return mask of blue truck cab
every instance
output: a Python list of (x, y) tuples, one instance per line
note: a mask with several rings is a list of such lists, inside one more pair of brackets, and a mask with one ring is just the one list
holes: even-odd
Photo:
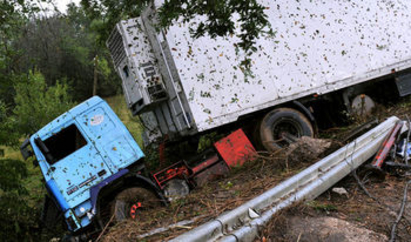
[[(32, 135), (23, 143), (21, 150), (25, 159), (34, 154), (43, 175), (48, 193), (60, 211), (64, 215), (69, 231), (73, 232), (80, 231), (92, 223), (98, 211), (97, 204), (101, 190), (130, 174), (132, 166), (134, 171), (144, 169), (143, 159), (144, 154), (127, 129), (105, 101), (95, 96), (80, 104), (63, 114)], [(31, 145), (31, 150), (27, 148)]]

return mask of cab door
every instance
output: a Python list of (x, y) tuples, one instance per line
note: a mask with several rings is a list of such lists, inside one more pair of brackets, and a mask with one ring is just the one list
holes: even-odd
[(88, 189), (92, 186), (98, 183), (112, 174), (100, 153), (96, 150), (92, 140), (87, 137), (85, 133), (74, 120), (68, 123), (53, 132), (53, 135), (43, 141), (50, 152), (51, 156), (47, 160), (50, 166), (48, 172), (55, 182), (60, 190), (63, 196), (69, 205), (75, 205), (89, 198), (89, 194)]
[(92, 140), (95, 148), (103, 158), (108, 167), (113, 173), (117, 173), (119, 170), (127, 167), (139, 160), (144, 155), (126, 128), (110, 108), (107, 104), (103, 103), (80, 114), (76, 116), (76, 120), (81, 123), (86, 135)]

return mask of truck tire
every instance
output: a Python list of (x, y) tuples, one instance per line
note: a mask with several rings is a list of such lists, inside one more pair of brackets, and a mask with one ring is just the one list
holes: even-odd
[(314, 137), (314, 132), (313, 127), (310, 121), (300, 112), (294, 109), (288, 108), (277, 108), (266, 114), (262, 120), (259, 126), (258, 132), (260, 144), (268, 151), (272, 152), (285, 147), (291, 142), (289, 139), (286, 142), (284, 137), (299, 138), (303, 136), (307, 136)]
[(113, 220), (117, 222), (123, 221), (127, 219), (137, 219), (140, 211), (145, 210), (153, 209), (157, 207), (161, 206), (161, 200), (156, 196), (154, 192), (142, 187), (132, 187), (124, 190), (117, 194), (112, 205), (111, 211), (114, 218)]

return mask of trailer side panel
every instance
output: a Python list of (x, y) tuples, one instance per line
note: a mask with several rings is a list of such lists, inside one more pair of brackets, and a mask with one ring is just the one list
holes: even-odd
[(315, 93), (324, 94), (389, 74), (392, 69), (399, 70), (411, 68), (411, 55), (409, 47), (411, 43), (411, 2), (404, 0), (380, 1), (367, 0), (349, 1), (342, 0), (328, 1), (295, 1), (279, 0), (275, 1), (263, 0), (263, 5), (267, 6), (266, 13), (277, 36), (258, 39), (257, 44), (258, 51), (250, 57), (253, 61), (252, 72), (254, 77), (246, 80), (239, 64), (245, 54), (234, 46), (239, 40), (234, 37), (212, 39), (207, 36), (196, 39), (191, 38), (188, 27), (195, 27), (202, 18), (199, 17), (186, 24), (178, 23), (168, 29), (165, 36), (185, 94), (198, 131), (208, 130), (237, 120), (239, 116)]

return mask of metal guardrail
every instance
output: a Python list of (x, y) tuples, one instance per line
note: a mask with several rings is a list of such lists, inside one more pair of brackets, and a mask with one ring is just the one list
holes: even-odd
[(394, 115), (376, 127), (345, 146), (309, 167), (301, 172), (255, 198), (247, 202), (233, 210), (221, 215), (214, 220), (206, 223), (173, 239), (172, 241), (188, 241), (192, 242), (215, 241), (253, 241), (256, 237), (258, 233), (258, 229), (268, 223), (274, 214), (281, 209), (286, 207), (296, 202), (304, 200), (312, 200), (328, 189), (374, 155), (383, 141), (385, 137), (399, 119)]

